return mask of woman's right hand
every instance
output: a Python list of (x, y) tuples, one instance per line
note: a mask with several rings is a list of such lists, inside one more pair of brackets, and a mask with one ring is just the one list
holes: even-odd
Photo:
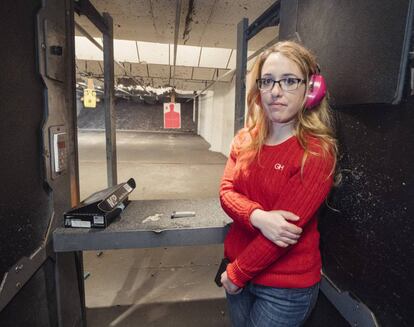
[(290, 245), (296, 244), (302, 232), (302, 228), (298, 227), (288, 221), (298, 221), (299, 217), (292, 213), (284, 210), (265, 211), (260, 209), (255, 209), (250, 216), (250, 221), (254, 227), (258, 228), (265, 237), (280, 247), (286, 247)]

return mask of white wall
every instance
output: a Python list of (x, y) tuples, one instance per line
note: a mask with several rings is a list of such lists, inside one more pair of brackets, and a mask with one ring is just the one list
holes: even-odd
[(235, 98), (235, 83), (219, 83), (219, 82), (214, 85), (213, 91), (207, 91), (205, 95), (200, 96), (199, 101), (198, 130), (198, 134), (204, 138), (211, 145), (210, 150), (223, 153), (224, 155), (228, 156), (230, 151), (230, 146), (234, 133), (234, 120)]
[(211, 126), (213, 103), (214, 91), (209, 90), (199, 97), (198, 116), (198, 134), (203, 137), (206, 141), (210, 143), (211, 139)]

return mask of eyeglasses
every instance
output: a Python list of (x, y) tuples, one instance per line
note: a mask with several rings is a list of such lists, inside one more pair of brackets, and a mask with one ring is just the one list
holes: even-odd
[(270, 78), (261, 78), (256, 80), (257, 86), (260, 90), (265, 91), (271, 91), (274, 87), (276, 83), (277, 83), (282, 90), (287, 91), (293, 91), (297, 89), (301, 83), (303, 83), (305, 80), (299, 78), (295, 78), (289, 77), (288, 78), (284, 78), (279, 80), (274, 80)]

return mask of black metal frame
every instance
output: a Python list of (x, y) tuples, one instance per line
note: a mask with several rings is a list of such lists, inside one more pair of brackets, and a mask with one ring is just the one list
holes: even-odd
[(347, 321), (353, 326), (376, 327), (380, 326), (373, 312), (363, 303), (357, 299), (357, 298), (347, 291), (341, 291), (323, 272), (320, 288), (323, 293), (332, 304)]
[[(237, 64), (236, 64), (235, 117), (234, 133), (236, 134), (240, 129), (244, 127), (246, 87), (245, 81), (247, 61), (247, 48), (248, 40), (252, 38), (256, 35), (263, 29), (267, 27), (279, 25), (280, 21), (281, 0), (278, 0), (271, 6), (249, 26), (248, 19), (244, 18), (239, 22), (237, 32)], [(347, 321), (352, 324), (367, 326), (379, 326), (373, 313), (362, 303), (356, 300), (347, 292), (341, 292), (324, 274), (321, 283), (321, 290), (329, 300)], [(284, 10), (297, 11), (297, 0), (290, 0), (283, 3)], [(289, 33), (295, 35), (293, 30)], [(292, 29), (296, 25), (292, 24)]]
[(245, 110), (246, 79), (247, 53), (247, 39), (248, 19), (244, 17), (239, 23), (237, 27), (237, 45), (236, 70), (235, 75), (236, 79), (235, 86), (235, 107), (234, 130), (234, 135), (244, 126)]
[(96, 9), (90, 2), (89, 0), (74, 0), (74, 11), (80, 15), (84, 15), (99, 29), (102, 34), (107, 34), (108, 32), (108, 27), (104, 19)]
[(236, 134), (240, 129), (244, 127), (245, 115), (246, 80), (247, 54), (247, 49), (248, 41), (260, 32), (264, 28), (278, 25), (280, 21), (280, 0), (278, 0), (272, 5), (250, 25), (248, 25), (248, 18), (243, 18), (239, 23), (237, 29), (237, 57), (236, 66), (235, 105), (234, 134)]
[(107, 13), (105, 13), (101, 16), (94, 6), (90, 2), (89, 0), (80, 0), (75, 2), (75, 11), (80, 15), (85, 15), (99, 30), (103, 35), (104, 74), (105, 123), (106, 139), (107, 174), (108, 188), (117, 184), (117, 167), (116, 134), (116, 120), (114, 106), (114, 62), (113, 39), (113, 21), (111, 16)]
[(117, 184), (117, 168), (116, 145), (116, 118), (114, 108), (114, 62), (113, 39), (113, 21), (111, 16), (107, 13), (103, 13), (103, 19), (107, 27), (107, 31), (103, 34), (104, 62), (104, 83), (105, 115), (106, 146), (107, 158), (107, 172), (108, 186), (110, 187)]
[[(55, 274), (58, 268), (59, 264), (51, 266), (50, 262), (56, 262), (56, 257), (52, 247), (52, 232), (62, 223), (59, 218), (70, 205), (79, 201), (79, 178), (77, 154), (76, 123), (76, 91), (73, 8), (73, 0), (58, 1), (42, 1), (42, 5), (33, 12), (35, 20), (34, 42), (32, 46), (36, 53), (36, 69), (31, 71), (41, 85), (43, 100), (39, 107), (44, 114), (39, 137), (39, 156), (43, 158), (39, 163), (42, 172), (43, 188), (48, 189), (49, 201), (38, 204), (46, 206), (49, 210), (36, 210), (34, 214), (38, 216), (36, 222), (47, 222), (46, 229), (42, 231), (43, 237), (36, 248), (30, 253), (26, 253), (5, 273), (0, 288), (0, 311), (11, 310), (9, 304), (13, 308), (24, 295), (17, 294), (28, 287), (37, 291), (46, 285), (51, 290), (43, 300), (51, 303), (48, 307), (50, 324), (56, 325), (55, 319), (59, 318), (59, 326), (71, 325), (78, 317), (76, 313), (79, 312), (84, 315), (84, 307), (79, 306), (83, 312), (66, 310), (61, 310), (68, 303), (75, 303), (79, 295), (73, 293), (69, 295), (61, 292), (61, 285)], [(58, 174), (53, 170), (51, 133), (56, 131), (67, 132), (66, 142), (67, 168)], [(82, 286), (76, 280), (64, 274), (65, 286), (71, 287), (70, 283)], [(73, 267), (69, 264), (61, 267), (65, 271)], [(81, 323), (86, 326), (86, 320), (82, 319)], [(49, 269), (45, 267), (49, 261)], [(53, 48), (60, 51), (52, 52)], [(28, 76), (29, 81), (34, 76)], [(10, 222), (14, 219), (11, 215)], [(39, 315), (45, 315), (45, 311)], [(20, 234), (17, 239), (21, 238)]]
[(267, 27), (275, 26), (279, 25), (280, 17), (280, 0), (278, 0), (267, 9), (248, 27), (247, 31), (247, 40), (251, 39), (263, 29)]

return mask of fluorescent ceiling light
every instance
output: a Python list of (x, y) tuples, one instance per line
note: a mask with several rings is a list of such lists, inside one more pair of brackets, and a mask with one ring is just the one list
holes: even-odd
[[(174, 48), (173, 44), (169, 44), (123, 40), (114, 40), (114, 59), (120, 62), (127, 62), (132, 64), (141, 63), (146, 64), (173, 65)], [(189, 67), (195, 67), (227, 69), (235, 69), (236, 65), (236, 50), (220, 48), (199, 47), (195, 46), (177, 45), (177, 51), (176, 66)], [(76, 36), (75, 41), (76, 58), (81, 60), (96, 61), (103, 61), (103, 52), (89, 41), (86, 37)], [(102, 39), (94, 38), (98, 43), (102, 45)], [(248, 51), (249, 55), (254, 52)]]
[(231, 54), (231, 49), (202, 47), (202, 49), (200, 61), (199, 67), (217, 68), (226, 68), (230, 54)]
[(128, 62), (137, 63), (139, 62), (138, 58), (136, 42), (135, 41), (123, 40), (114, 40), (114, 59), (120, 62)]
[(139, 54), (139, 59), (143, 62), (156, 64), (160, 64), (169, 65), (169, 44), (154, 43), (137, 41), (137, 43)]
[[(77, 59), (90, 60), (103, 60), (103, 52), (99, 49), (91, 42), (85, 37), (75, 36), (75, 43), (76, 57)], [(94, 38), (98, 43), (102, 45), (102, 42), (100, 38)]]
[[(199, 61), (200, 47), (192, 46), (178, 45), (177, 47), (177, 51), (176, 66), (188, 66), (197, 67)], [(170, 43), (170, 65), (174, 64), (173, 58), (174, 60), (174, 45)]]

